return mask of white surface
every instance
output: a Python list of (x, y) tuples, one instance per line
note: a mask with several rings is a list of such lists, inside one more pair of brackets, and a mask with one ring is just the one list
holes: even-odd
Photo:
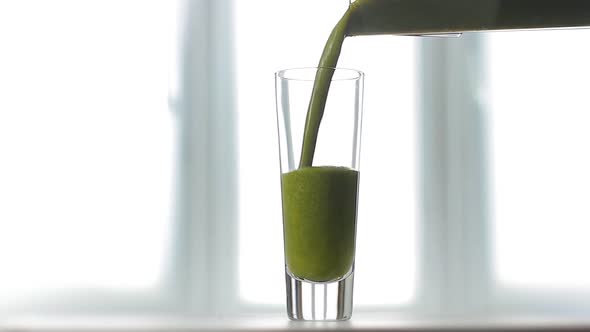
[(390, 313), (367, 313), (356, 313), (351, 320), (343, 322), (299, 322), (289, 321), (285, 315), (248, 315), (219, 318), (175, 317), (158, 316), (154, 317), (94, 318), (53, 318), (49, 319), (25, 317), (0, 326), (0, 331), (14, 330), (23, 331), (158, 331), (289, 331), (312, 330), (343, 330), (356, 331), (385, 330), (393, 331), (412, 330), (438, 330), (459, 329), (476, 330), (480, 329), (491, 330), (516, 329), (523, 330), (552, 330), (575, 329), (590, 328), (590, 319), (556, 319), (545, 317), (526, 316), (518, 317), (505, 316), (487, 317), (433, 317), (425, 316), (403, 317)]

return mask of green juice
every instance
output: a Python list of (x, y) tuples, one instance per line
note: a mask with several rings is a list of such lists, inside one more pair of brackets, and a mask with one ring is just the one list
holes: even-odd
[(332, 166), (322, 167), (312, 167), (314, 153), (320, 125), (331, 81), (339, 56), (349, 22), (351, 10), (349, 9), (334, 28), (324, 48), (317, 71), (308, 109), (304, 131), (304, 136), (299, 169), (283, 174), (282, 181), (283, 214), (286, 264), (291, 274), (297, 278), (317, 282), (335, 281), (346, 276), (353, 266), (355, 251), (355, 235), (357, 208), (358, 172), (349, 168)]
[(355, 236), (357, 205), (358, 171), (343, 167), (309, 167), (282, 174), (283, 208), (286, 264), (290, 272), (298, 278), (318, 282), (337, 280), (345, 276), (350, 270), (354, 261), (355, 249)]

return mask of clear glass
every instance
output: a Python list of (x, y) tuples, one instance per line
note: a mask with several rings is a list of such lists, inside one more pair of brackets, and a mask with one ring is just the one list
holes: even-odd
[[(285, 266), (288, 316), (293, 320), (346, 320), (351, 317), (352, 307), (358, 190), (363, 84), (363, 73), (353, 69), (327, 68), (298, 68), (276, 72), (276, 104), (280, 154), (284, 244), (285, 248)], [(318, 134), (312, 166), (299, 168), (308, 106), (317, 70), (333, 70), (333, 76)]]
[[(409, 305), (415, 298), (418, 264), (416, 235), (419, 202), (418, 161), (420, 144), (417, 130), (420, 123), (417, 110), (417, 46), (420, 38), (375, 36), (368, 38), (345, 38), (346, 50), (341, 53), (338, 61), (339, 67), (361, 69), (365, 74), (364, 90), (363, 103), (361, 173), (362, 183), (359, 187), (359, 199), (355, 262), (354, 296), (354, 310), (373, 310), (386, 311), (398, 306)], [(275, 87), (260, 89), (268, 83), (269, 75), (259, 75), (265, 72), (272, 74), (289, 63), (317, 63), (319, 54), (308, 50), (321, 52), (330, 31), (342, 15), (342, 11), (335, 11), (333, 1), (299, 0), (295, 2), (270, 0), (235, 1), (235, 23), (236, 127), (238, 155), (238, 180), (237, 262), (239, 299), (247, 306), (262, 306), (284, 307), (284, 265), (282, 216), (276, 120), (275, 114), (263, 114), (262, 110), (275, 110)], [(271, 44), (261, 43), (258, 37), (260, 25), (282, 27), (268, 32), (268, 38), (275, 41)], [(375, 283), (375, 276), (388, 275), (389, 283)], [(268, 8), (274, 15), (259, 15), (258, 8)], [(381, 257), (385, 251), (393, 264), (383, 264)], [(305, 27), (300, 24), (300, 17), (306, 17)], [(270, 56), (260, 58), (261, 51)], [(317, 10), (309, 11), (310, 6)]]

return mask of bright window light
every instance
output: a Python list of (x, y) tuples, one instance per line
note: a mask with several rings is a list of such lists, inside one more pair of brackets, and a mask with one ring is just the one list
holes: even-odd
[(167, 18), (173, 8), (167, 2), (121, 1), (26, 0), (0, 2), (0, 40), (2, 44), (0, 69), (0, 292), (20, 294), (27, 291), (67, 289), (135, 290), (155, 287), (161, 278), (168, 254), (171, 225), (174, 164), (175, 159), (173, 115), (168, 108), (168, 81), (170, 22)]
[(504, 33), (493, 34), (490, 46), (490, 85), (492, 168), (492, 181), (494, 212), (494, 245), (496, 277), (503, 286), (590, 289), (590, 265), (586, 264), (590, 245), (588, 240), (590, 213), (588, 201), (590, 194), (590, 156), (587, 152), (590, 139), (590, 100), (588, 96), (590, 45), (584, 42), (590, 38), (590, 30), (569, 30), (563, 31)]
[[(281, 69), (316, 65), (330, 30), (348, 6), (348, 1), (328, 2), (311, 0), (288, 2), (279, 2), (271, 0), (236, 1), (236, 45), (239, 140), (239, 193), (240, 197), (239, 230), (239, 288), (242, 299), (248, 303), (285, 305), (283, 245), (278, 146), (275, 111), (274, 72)], [(414, 41), (410, 38), (388, 37), (347, 38), (338, 66), (358, 69), (366, 72), (361, 167), (361, 177), (355, 282), (355, 304), (371, 306), (407, 303), (414, 296), (416, 259), (415, 243), (416, 211), (416, 154), (414, 67)]]

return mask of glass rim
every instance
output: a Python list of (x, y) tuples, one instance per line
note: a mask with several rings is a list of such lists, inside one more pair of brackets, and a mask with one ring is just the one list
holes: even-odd
[[(350, 73), (343, 77), (339, 77), (335, 78), (333, 77), (331, 81), (350, 81), (359, 80), (364, 77), (364, 72), (356, 69), (340, 67), (329, 67), (319, 66), (317, 67), (299, 67), (283, 69), (275, 72), (275, 76), (281, 80), (306, 82), (315, 80), (315, 75), (318, 69), (331, 69), (339, 73)], [(289, 73), (299, 73), (299, 75), (290, 76)], [(311, 71), (313, 71), (311, 75), (304, 75)]]

